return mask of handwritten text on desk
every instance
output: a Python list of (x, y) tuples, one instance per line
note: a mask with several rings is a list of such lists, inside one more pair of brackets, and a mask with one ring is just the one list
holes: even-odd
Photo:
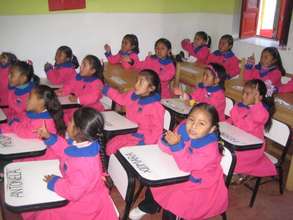
[(9, 170), (6, 175), (7, 181), (7, 186), (6, 186), (10, 194), (10, 197), (23, 197), (23, 188), (22, 173), (20, 169), (20, 168), (17, 169)]
[(127, 153), (124, 156), (130, 161), (133, 166), (134, 166), (140, 171), (144, 173), (151, 173), (151, 171), (149, 167), (143, 163), (144, 162), (140, 159), (139, 158), (135, 153), (131, 152)]
[(0, 135), (0, 147), (4, 147), (3, 148), (7, 147), (11, 147), (12, 145), (12, 141), (11, 137), (6, 136), (2, 135)]

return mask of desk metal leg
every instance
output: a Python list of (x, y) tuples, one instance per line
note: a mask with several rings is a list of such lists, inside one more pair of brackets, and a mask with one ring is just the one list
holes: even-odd
[(129, 215), (130, 210), (132, 205), (135, 191), (135, 180), (134, 176), (128, 173), (128, 187), (125, 200), (126, 204), (125, 205), (124, 213), (122, 219), (123, 220), (127, 220)]
[(286, 189), (289, 191), (293, 191), (293, 154), (291, 157), (289, 171), (288, 170), (288, 175), (286, 183)]

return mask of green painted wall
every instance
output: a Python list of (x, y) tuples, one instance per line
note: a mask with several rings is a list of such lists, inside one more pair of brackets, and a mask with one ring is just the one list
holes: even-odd
[[(235, 9), (235, 5), (238, 0), (87, 0), (87, 4), (86, 9), (82, 10), (75, 10), (74, 12), (99, 12), (136, 13), (144, 12), (149, 13), (173, 13), (196, 12), (207, 12), (214, 13), (233, 14)], [(33, 14), (46, 14), (50, 13), (48, 10), (48, 0), (0, 0), (0, 15), (10, 15)], [(72, 11), (60, 11), (55, 13), (73, 12)]]

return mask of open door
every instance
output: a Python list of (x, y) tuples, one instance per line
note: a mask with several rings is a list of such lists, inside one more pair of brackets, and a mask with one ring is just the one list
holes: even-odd
[(289, 30), (291, 21), (293, 5), (293, 1), (291, 0), (280, 0), (280, 8), (278, 24), (277, 33), (276, 37), (279, 41), (281, 46), (287, 45), (288, 38), (289, 34)]
[(240, 38), (243, 38), (252, 37), (256, 35), (257, 25), (258, 21), (259, 5), (259, 0), (243, 0), (242, 3), (242, 10), (241, 21), (240, 34)]

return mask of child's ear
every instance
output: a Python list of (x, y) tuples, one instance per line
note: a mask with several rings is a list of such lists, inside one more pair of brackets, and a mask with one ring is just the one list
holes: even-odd
[(150, 90), (151, 92), (155, 91), (156, 87), (155, 89), (155, 86), (151, 85), (153, 86), (150, 86)]
[(219, 84), (220, 80), (218, 77), (214, 77), (216, 78), (214, 80), (215, 84)]

